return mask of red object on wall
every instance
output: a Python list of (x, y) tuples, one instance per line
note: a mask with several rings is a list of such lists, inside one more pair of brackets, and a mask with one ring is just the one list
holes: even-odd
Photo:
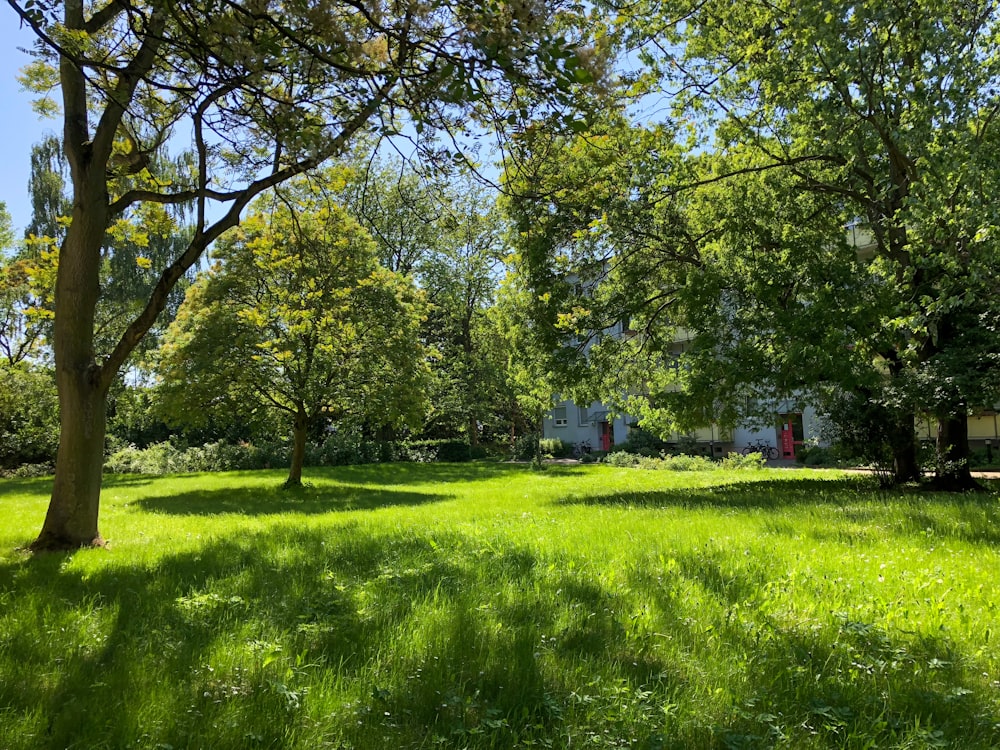
[(610, 450), (611, 446), (611, 425), (607, 422), (600, 422), (600, 432), (601, 450), (606, 452)]
[(794, 437), (792, 425), (791, 423), (785, 423), (782, 427), (781, 435), (782, 457), (785, 458), (795, 458), (794, 445)]

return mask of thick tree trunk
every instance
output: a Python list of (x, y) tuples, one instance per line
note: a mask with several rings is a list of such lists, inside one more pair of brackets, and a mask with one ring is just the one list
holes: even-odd
[(917, 449), (915, 445), (907, 445), (894, 450), (893, 461), (893, 480), (894, 484), (901, 484), (909, 482), (918, 481), (921, 476), (921, 472), (917, 456)]
[(895, 419), (890, 432), (891, 448), (893, 459), (893, 484), (900, 484), (919, 480), (921, 475), (917, 452), (917, 446), (914, 429), (914, 416), (910, 414), (905, 414)]
[(951, 492), (982, 491), (986, 489), (972, 477), (969, 465), (970, 454), (968, 440), (968, 428), (967, 415), (962, 413), (939, 417), (939, 431), (937, 443), (938, 463), (936, 474), (931, 484), (933, 489)]
[(107, 393), (110, 381), (96, 364), (93, 347), (95, 310), (99, 294), (100, 251), (106, 224), (106, 213), (101, 196), (96, 202), (76, 201), (72, 223), (60, 251), (55, 293), (57, 312), (53, 329), (53, 344), (60, 409), (60, 438), (53, 491), (43, 528), (32, 547), (35, 551), (65, 549), (104, 544), (98, 529), (99, 502), (103, 467)]
[(64, 373), (59, 379), (60, 413), (60, 438), (52, 497), (41, 532), (31, 548), (36, 551), (73, 549), (84, 546), (103, 546), (104, 542), (98, 530), (98, 517), (104, 455), (104, 445), (106, 414), (106, 392), (90, 384), (85, 377), (66, 377)]
[(479, 445), (479, 429), (478, 420), (471, 416), (468, 420), (468, 430), (470, 447)]
[(304, 409), (300, 407), (295, 416), (293, 427), (293, 445), (288, 478), (285, 483), (286, 487), (302, 486), (302, 471), (304, 462), (307, 436), (308, 419)]

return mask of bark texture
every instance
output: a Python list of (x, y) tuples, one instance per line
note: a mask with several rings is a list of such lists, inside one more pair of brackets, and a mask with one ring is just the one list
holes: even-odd
[(307, 436), (308, 419), (304, 408), (300, 407), (295, 416), (293, 428), (293, 446), (288, 477), (285, 483), (285, 487), (302, 486), (302, 471), (304, 462)]
[(940, 417), (937, 445), (939, 465), (935, 476), (931, 483), (933, 489), (950, 492), (985, 491), (984, 487), (973, 477), (969, 465), (968, 422), (966, 413), (960, 413)]

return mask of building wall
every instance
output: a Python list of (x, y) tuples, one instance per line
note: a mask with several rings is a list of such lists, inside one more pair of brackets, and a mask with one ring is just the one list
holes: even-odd
[[(968, 417), (969, 443), (975, 447), (983, 447), (988, 440), (994, 446), (1000, 445), (1000, 416), (995, 412), (989, 412), (982, 414)], [(922, 441), (936, 441), (938, 430), (937, 420), (931, 419), (918, 420), (917, 427), (918, 438)]]
[[(601, 422), (608, 422), (611, 426), (614, 444), (619, 444), (626, 439), (628, 431), (625, 417), (620, 415), (612, 418), (604, 405), (599, 402), (593, 402), (587, 406), (585, 414), (581, 414), (580, 408), (571, 401), (565, 400), (560, 402), (548, 412), (543, 420), (543, 438), (550, 439), (557, 438), (567, 445), (574, 445), (585, 441), (589, 443), (592, 450), (601, 450)], [(564, 412), (566, 424), (558, 424), (559, 418)]]

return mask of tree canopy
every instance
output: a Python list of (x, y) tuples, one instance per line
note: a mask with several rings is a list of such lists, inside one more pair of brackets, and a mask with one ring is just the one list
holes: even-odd
[(258, 203), (239, 229), (227, 235), (215, 253), (213, 269), (201, 275), (189, 291), (159, 355), (160, 399), (167, 416), (175, 423), (201, 424), (215, 412), (249, 421), (262, 412), (277, 412), (291, 429), (294, 440), (288, 484), (300, 484), (307, 433), (332, 423), (349, 430), (351, 423), (385, 425), (418, 423), (423, 413), (426, 362), (418, 334), (424, 303), (409, 281), (377, 264), (375, 243), (337, 204), (309, 195), (308, 184), (298, 184)]
[[(473, 122), (516, 121), (542, 109), (555, 119), (570, 120), (578, 86), (602, 77), (601, 54), (591, 54), (590, 35), (603, 27), (574, 3), (523, 2), (317, 3), (148, 2), (119, 0), (89, 5), (77, 0), (50, 2), (9, 2), (37, 37), (37, 60), (25, 77), (40, 90), (58, 88), (63, 125), (62, 140), (72, 184), (72, 212), (60, 247), (52, 338), (61, 408), (61, 435), (52, 500), (36, 549), (99, 543), (98, 515), (107, 392), (119, 371), (169, 301), (171, 290), (215, 240), (238, 223), (242, 212), (257, 195), (340, 154), (360, 134), (392, 135), (407, 131), (421, 149), (440, 157), (454, 154), (434, 137), (442, 131), (456, 137)], [(99, 278), (108, 229), (151, 207), (191, 205), (191, 232), (155, 272), (156, 280), (145, 301), (122, 319), (106, 355), (95, 348), (95, 313), (103, 294)], [(185, 141), (191, 154), (186, 172), (166, 174), (157, 169), (156, 152), (175, 147)]]
[[(997, 261), (994, 153), (997, 145), (997, 14), (990, 4), (967, 5), (821, 2), (805, 10), (791, 3), (728, 3), (648, 4), (645, 29), (661, 30), (641, 51), (673, 113), (669, 125), (632, 128), (613, 112), (607, 126), (577, 139), (525, 138), (528, 157), (512, 206), (519, 223), (519, 268), (532, 294), (525, 298), (539, 334), (547, 333), (562, 381), (574, 387), (619, 375), (611, 390), (634, 393), (636, 409), (657, 405), (664, 427), (726, 416), (728, 421), (776, 396), (827, 386), (862, 390), (885, 407), (898, 426), (894, 449), (900, 481), (916, 476), (914, 414), (930, 413), (942, 423), (940, 451), (948, 466), (964, 467), (967, 448), (966, 415), (997, 400), (995, 316)], [(611, 325), (627, 319), (636, 336), (605, 336)], [(967, 466), (944, 479), (950, 486), (968, 486)], [(600, 368), (607, 352), (615, 352), (616, 368)], [(850, 228), (861, 242), (844, 242)]]

